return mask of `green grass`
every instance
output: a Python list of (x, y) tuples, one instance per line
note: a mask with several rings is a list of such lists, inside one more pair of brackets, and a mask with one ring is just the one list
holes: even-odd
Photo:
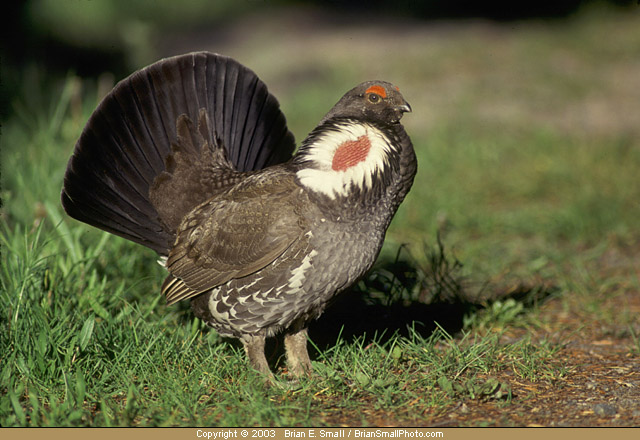
[[(370, 324), (367, 333), (328, 333), (326, 341), (316, 341), (315, 376), (294, 386), (268, 387), (246, 365), (241, 348), (210, 331), (183, 305), (166, 307), (159, 293), (163, 272), (153, 252), (67, 219), (58, 201), (62, 178), (71, 149), (96, 101), (93, 83), (70, 76), (54, 88), (42, 90), (39, 78), (25, 79), (25, 89), (12, 117), (3, 124), (0, 298), (0, 426), (338, 425), (420, 424), (424, 418), (462, 401), (492, 401), (508, 407), (514, 399), (505, 372), (517, 380), (553, 383), (566, 376), (568, 368), (554, 360), (564, 341), (530, 336), (549, 325), (536, 302), (552, 290), (561, 307), (569, 307), (568, 295), (579, 295), (582, 313), (599, 314), (607, 322), (621, 321), (636, 343), (629, 351), (638, 355), (638, 335), (633, 314), (601, 308), (602, 298), (639, 287), (638, 279), (606, 272), (599, 266), (607, 250), (620, 249), (637, 258), (640, 188), (636, 174), (640, 166), (640, 135), (637, 125), (591, 119), (592, 125), (582, 125), (570, 110), (628, 103), (625, 93), (635, 94), (640, 87), (620, 91), (621, 83), (607, 79), (612, 72), (626, 85), (637, 84), (637, 23), (624, 15), (604, 14), (602, 21), (588, 14), (564, 24), (518, 25), (516, 30), (499, 27), (500, 39), (474, 24), (421, 50), (425, 37), (419, 29), (406, 35), (406, 45), (415, 58), (410, 64), (397, 53), (390, 54), (389, 72), (400, 72), (407, 85), (402, 88), (415, 110), (405, 119), (418, 153), (420, 170), (414, 187), (394, 221), (378, 269), (354, 291), (372, 305), (417, 307), (419, 301), (458, 304), (459, 324), (433, 326), (427, 321), (395, 334), (383, 322)], [(298, 85), (280, 98), (296, 133), (305, 132), (335, 98), (319, 91), (361, 81), (363, 61), (346, 70), (337, 51), (328, 59), (333, 73), (313, 87)], [(528, 295), (505, 295), (505, 286), (523, 284)], [(525, 336), (514, 340), (504, 337), (508, 329), (523, 329)], [(277, 347), (271, 353), (272, 363), (282, 366)], [(467, 84), (474, 74), (480, 83)], [(437, 233), (446, 249), (438, 247)]]

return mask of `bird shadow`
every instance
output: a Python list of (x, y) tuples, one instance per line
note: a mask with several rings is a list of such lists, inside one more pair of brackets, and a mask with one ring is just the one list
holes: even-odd
[[(401, 245), (395, 257), (382, 258), (361, 281), (337, 297), (320, 318), (309, 326), (309, 337), (313, 343), (310, 352), (312, 359), (342, 340), (346, 342), (362, 341), (366, 345), (374, 341), (383, 344), (393, 338), (400, 337), (410, 338), (416, 335), (426, 339), (438, 328), (451, 335), (459, 333), (465, 326), (465, 319), (491, 306), (497, 301), (514, 300), (521, 304), (523, 312), (549, 299), (558, 290), (556, 286), (540, 280), (513, 280), (509, 282), (498, 282), (491, 280), (473, 279), (463, 274), (463, 264), (447, 250), (438, 235), (436, 244), (423, 246), (427, 262), (418, 263)], [(276, 337), (267, 347), (267, 355), (271, 360), (282, 359), (282, 345)]]
[(396, 255), (396, 259), (382, 258), (365, 278), (346, 292), (337, 297), (335, 301), (318, 320), (310, 325), (309, 334), (316, 347), (322, 350), (334, 345), (339, 338), (348, 342), (362, 339), (365, 344), (375, 341), (382, 343), (394, 337), (409, 337), (416, 334), (427, 338), (438, 327), (453, 335), (463, 329), (465, 315), (472, 312), (478, 305), (468, 299), (465, 293), (465, 283), (459, 272), (462, 266), (460, 262), (449, 257), (442, 248), (436, 259), (430, 259), (428, 268), (420, 265), (410, 258), (402, 258), (402, 246)]

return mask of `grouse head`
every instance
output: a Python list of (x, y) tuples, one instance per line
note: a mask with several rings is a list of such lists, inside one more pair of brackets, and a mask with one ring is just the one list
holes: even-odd
[(302, 185), (315, 192), (333, 199), (340, 197), (347, 197), (356, 192), (360, 194), (374, 192), (379, 194), (390, 181), (389, 174), (393, 168), (397, 171), (399, 158), (402, 151), (411, 149), (411, 143), (399, 121), (405, 112), (410, 112), (411, 108), (396, 86), (386, 81), (369, 81), (360, 84), (346, 93), (326, 115), (303, 142), (294, 160), (298, 167), (297, 176)]
[(368, 81), (360, 84), (345, 94), (329, 112), (320, 123), (335, 117), (350, 118), (371, 122), (376, 122), (384, 124), (395, 124), (399, 122), (405, 112), (411, 112), (411, 107), (400, 93), (399, 88), (388, 82), (382, 81)]

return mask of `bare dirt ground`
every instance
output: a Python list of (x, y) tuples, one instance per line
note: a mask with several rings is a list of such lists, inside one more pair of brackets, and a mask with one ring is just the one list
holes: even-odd
[[(539, 311), (540, 327), (532, 333), (531, 329), (510, 329), (505, 333), (506, 342), (528, 336), (535, 340), (559, 343), (561, 347), (553, 361), (565, 371), (562, 377), (534, 382), (524, 380), (507, 370), (495, 378), (511, 385), (512, 401), (508, 404), (491, 401), (463, 401), (443, 413), (425, 414), (428, 425), (451, 426), (573, 426), (640, 426), (640, 319), (640, 293), (632, 280), (640, 275), (638, 248), (624, 252), (619, 250), (608, 250), (598, 262), (599, 276), (620, 280), (598, 294), (599, 298), (590, 305), (582, 294), (553, 299), (544, 304)], [(598, 307), (598, 313), (594, 313), (593, 307)]]
[[(513, 377), (513, 374), (506, 373), (497, 379), (511, 384), (513, 397), (510, 405), (506, 406), (490, 402), (461, 402), (458, 407), (452, 408), (443, 414), (424, 414), (431, 420), (428, 425), (452, 426), (485, 424), (499, 426), (640, 426), (640, 361), (637, 356), (630, 353), (629, 347), (635, 343), (630, 336), (611, 326), (602, 325), (596, 321), (584, 322), (580, 316), (555, 310), (556, 302), (552, 301), (547, 306), (547, 317), (557, 319), (557, 325), (547, 337), (553, 337), (566, 342), (555, 361), (567, 369), (566, 377), (550, 382), (532, 382)], [(636, 313), (640, 313), (640, 300), (635, 295), (625, 298), (616, 298), (606, 303), (610, 306), (631, 306)], [(574, 331), (580, 326), (579, 335)], [(514, 337), (520, 336), (514, 332)]]

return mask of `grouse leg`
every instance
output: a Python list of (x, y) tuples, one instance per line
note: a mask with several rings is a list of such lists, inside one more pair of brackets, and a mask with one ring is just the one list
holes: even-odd
[(304, 329), (294, 331), (285, 335), (284, 339), (287, 362), (290, 371), (295, 377), (299, 377), (311, 374), (312, 370), (312, 365), (308, 354), (307, 345), (307, 328), (302, 328)]
[(272, 373), (267, 362), (265, 355), (265, 335), (250, 335), (243, 338), (242, 340), (246, 354), (252, 367), (256, 370), (264, 375), (268, 378), (272, 378)]

